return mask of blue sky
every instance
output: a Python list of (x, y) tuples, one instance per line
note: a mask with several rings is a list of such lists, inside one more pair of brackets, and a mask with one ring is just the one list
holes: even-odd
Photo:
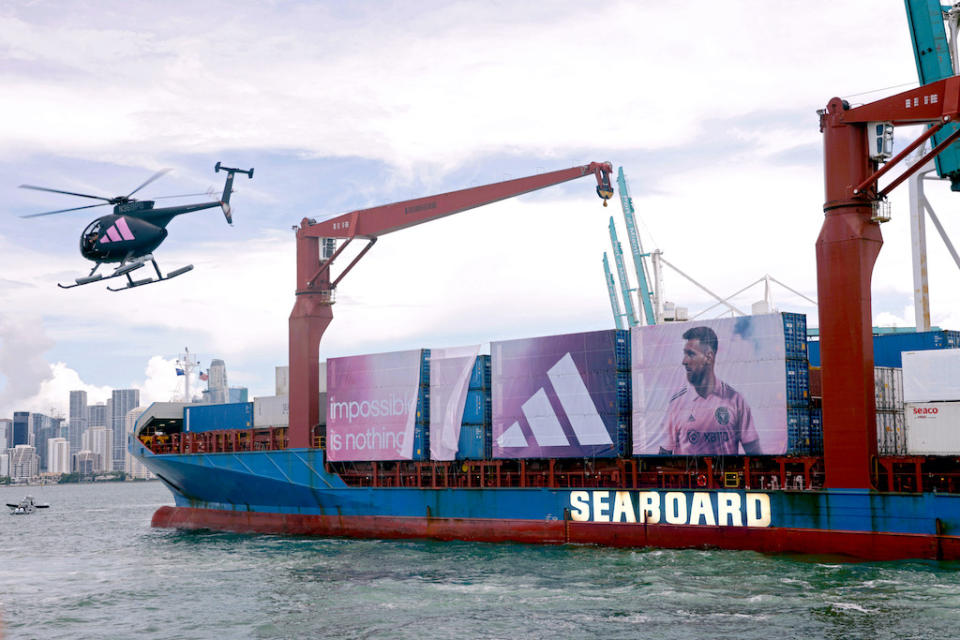
[[(896, 91), (864, 92), (915, 83), (916, 73), (901, 3), (732, 2), (706, 6), (655, 2), (600, 3), (401, 2), (12, 2), (0, 6), (0, 187), (5, 205), (0, 220), (0, 418), (15, 410), (66, 411), (66, 391), (82, 387), (99, 400), (112, 388), (138, 386), (147, 400), (167, 400), (176, 381), (171, 364), (185, 345), (202, 360), (225, 359), (231, 384), (248, 386), (254, 395), (272, 394), (274, 366), (287, 363), (286, 320), (294, 302), (294, 226), (304, 217), (320, 218), (355, 209), (603, 160), (625, 167), (647, 249), (660, 248), (666, 258), (720, 294), (732, 293), (766, 273), (813, 297), (815, 292), (814, 244), (822, 218), (822, 164), (816, 112), (835, 94), (866, 102)], [(612, 327), (601, 263), (611, 213), (627, 247), (619, 205), (602, 208), (587, 178), (384, 237), (343, 282), (320, 356), (455, 345)], [(66, 196), (17, 189), (23, 183), (109, 196), (128, 192), (160, 167), (174, 170), (141, 192), (146, 197), (223, 188), (215, 162), (257, 170), (254, 179), (237, 178), (232, 228), (216, 209), (176, 219), (156, 257), (165, 270), (192, 263), (196, 270), (177, 280), (115, 295), (97, 284), (64, 292), (54, 285), (90, 270), (76, 249), (80, 232), (94, 216), (85, 211), (27, 220), (19, 215), (83, 204)], [(874, 277), (875, 322), (913, 325), (905, 187), (893, 199), (895, 220), (883, 227), (886, 243)], [(960, 303), (954, 300), (957, 272), (937, 240), (930, 239), (934, 323), (960, 329)], [(711, 304), (704, 294), (668, 272), (666, 297), (695, 311)], [(780, 309), (808, 313), (816, 325), (814, 308), (795, 295), (775, 293)], [(951, 200), (936, 184), (930, 194), (949, 231)], [(740, 299), (745, 307), (763, 295), (757, 288)]]

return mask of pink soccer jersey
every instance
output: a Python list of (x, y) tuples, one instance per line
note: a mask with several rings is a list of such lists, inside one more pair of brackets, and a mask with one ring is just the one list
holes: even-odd
[(686, 386), (671, 398), (665, 420), (666, 440), (662, 447), (676, 455), (738, 455), (740, 442), (757, 442), (758, 436), (749, 406), (737, 391), (725, 383), (718, 380), (716, 386), (707, 397), (701, 397), (693, 387)]

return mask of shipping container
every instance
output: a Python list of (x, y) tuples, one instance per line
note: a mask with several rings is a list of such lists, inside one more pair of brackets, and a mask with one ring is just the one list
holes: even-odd
[(469, 390), (467, 394), (462, 420), (462, 425), (475, 425), (490, 424), (492, 417), (492, 405), (490, 392), (482, 390)]
[(253, 414), (254, 426), (258, 428), (277, 427), (284, 427), (289, 426), (289, 396), (285, 395), (280, 395), (276, 396), (267, 396), (255, 397), (253, 401)]
[(488, 423), (470, 425), (466, 424), (461, 426), (460, 434), (456, 456), (456, 460), (486, 460), (492, 458), (492, 426)]
[(800, 408), (807, 407), (810, 401), (809, 384), (809, 366), (806, 360), (790, 359), (785, 361), (786, 373), (786, 395), (788, 408)]
[(807, 349), (807, 327), (806, 316), (803, 314), (789, 313), (785, 312), (781, 314), (783, 320), (785, 352), (787, 359), (793, 359), (806, 360), (808, 356)]
[(470, 374), (469, 387), (470, 390), (489, 390), (491, 387), (491, 359), (489, 355), (481, 355), (477, 357), (476, 362)]
[(892, 411), (896, 412), (903, 411), (903, 370), (898, 368), (878, 366), (874, 368), (875, 394), (875, 402), (877, 411)]
[[(945, 349), (960, 348), (960, 331), (937, 330), (936, 331), (920, 332), (888, 333), (873, 336), (874, 365), (888, 367), (902, 367), (902, 353), (909, 351), (924, 351)], [(808, 352), (810, 364), (814, 366), (821, 366), (820, 351), (820, 345), (818, 340), (808, 341)]]
[(810, 435), (809, 454), (815, 456), (823, 455), (823, 432), (822, 409), (818, 407), (810, 409)]
[(912, 455), (960, 455), (960, 402), (932, 402), (930, 403), (906, 403), (905, 410), (907, 452)]
[(254, 427), (253, 412), (253, 403), (247, 402), (245, 403), (213, 404), (205, 405), (188, 405), (184, 407), (184, 431), (194, 433), (218, 430), (247, 429)]
[(879, 454), (886, 456), (901, 456), (907, 454), (906, 432), (904, 410), (897, 411), (878, 411), (876, 415), (877, 444)]
[(810, 411), (806, 408), (789, 408), (787, 411), (787, 424), (788, 454), (800, 456), (811, 455), (811, 428)]
[(951, 349), (903, 352), (902, 356), (903, 362), (903, 401), (910, 402), (960, 401), (960, 349)]

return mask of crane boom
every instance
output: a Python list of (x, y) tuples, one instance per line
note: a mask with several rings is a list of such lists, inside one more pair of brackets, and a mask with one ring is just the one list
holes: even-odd
[[(313, 237), (342, 238), (360, 237), (369, 238), (377, 237), (426, 222), (586, 176), (592, 174), (597, 177), (598, 191), (613, 194), (610, 180), (611, 164), (594, 162), (587, 165), (435, 195), (375, 207), (343, 214), (321, 222), (310, 221), (297, 232)], [(606, 200), (611, 196), (600, 196)]]
[(617, 295), (615, 282), (609, 266), (608, 256), (606, 252), (603, 253), (603, 265), (605, 274), (605, 278), (616, 328), (620, 330), (624, 329), (623, 319), (623, 315), (620, 309), (619, 301)]
[[(477, 207), (524, 194), (592, 174), (597, 180), (596, 192), (605, 203), (614, 195), (610, 177), (613, 166), (608, 162), (594, 162), (587, 165), (430, 196), (346, 213), (320, 222), (305, 217), (297, 229), (297, 272), (296, 301), (289, 319), (289, 384), (290, 416), (288, 434), (289, 446), (295, 448), (314, 446), (316, 435), (313, 430), (319, 421), (319, 347), (322, 336), (332, 320), (332, 306), (337, 285), (374, 244), (379, 236)], [(367, 239), (367, 244), (335, 280), (331, 274), (331, 268), (334, 261), (355, 238)], [(346, 239), (340, 247), (328, 254), (330, 239)], [(321, 260), (320, 244), (324, 244), (324, 254)]]
[(628, 324), (632, 327), (638, 324), (631, 297), (631, 292), (624, 262), (622, 248), (617, 236), (614, 220), (612, 216), (609, 217), (609, 231), (615, 263), (623, 297), (626, 317)]
[[(948, 41), (944, 24), (945, 12), (939, 0), (904, 0), (919, 80), (921, 85), (948, 78), (954, 75), (954, 65), (951, 54), (951, 43), (955, 47), (957, 15), (951, 10), (951, 30), (954, 42)], [(938, 176), (951, 179), (951, 190), (960, 192), (960, 145), (954, 144), (944, 150), (935, 160)], [(950, 124), (934, 136), (933, 145), (939, 144), (956, 129), (956, 125)]]
[(617, 181), (627, 232), (628, 239), (631, 249), (638, 281), (639, 295), (647, 325), (656, 324), (656, 317), (654, 313), (652, 302), (652, 295), (649, 285), (645, 256), (636, 226), (635, 217), (635, 212), (622, 167), (619, 167)]

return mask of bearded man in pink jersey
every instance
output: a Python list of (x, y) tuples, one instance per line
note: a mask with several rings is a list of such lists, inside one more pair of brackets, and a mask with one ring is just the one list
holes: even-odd
[(682, 361), (688, 383), (671, 397), (663, 426), (665, 440), (660, 446), (660, 455), (704, 456), (709, 455), (739, 455), (741, 446), (745, 454), (754, 455), (761, 454), (758, 435), (749, 406), (741, 395), (729, 385), (717, 378), (714, 371), (718, 342), (715, 332), (709, 327), (702, 326), (689, 329), (682, 336), (685, 341)]

